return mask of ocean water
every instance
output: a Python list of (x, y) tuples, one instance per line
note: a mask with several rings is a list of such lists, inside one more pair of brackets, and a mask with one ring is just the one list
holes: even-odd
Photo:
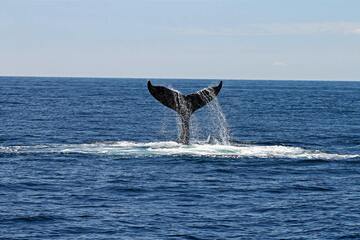
[[(0, 239), (360, 239), (360, 82), (272, 81), (225, 81), (217, 103), (196, 112), (192, 121), (191, 145), (187, 146), (176, 143), (178, 132), (176, 114), (156, 101), (147, 91), (145, 79), (40, 78), (0, 77)], [(172, 87), (186, 94), (220, 82), (216, 80), (166, 80), (152, 79), (152, 83)], [(224, 141), (228, 135), (230, 142)]]

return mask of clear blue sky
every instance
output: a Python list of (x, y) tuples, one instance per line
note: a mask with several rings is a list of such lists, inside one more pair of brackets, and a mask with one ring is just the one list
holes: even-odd
[(315, 79), (360, 80), (360, 0), (128, 0), (0, 0), (0, 75), (53, 76), (136, 77), (252, 79)]

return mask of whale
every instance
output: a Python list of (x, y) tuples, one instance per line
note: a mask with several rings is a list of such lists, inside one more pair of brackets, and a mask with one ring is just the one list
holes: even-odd
[(198, 91), (198, 92), (187, 95), (183, 95), (179, 91), (162, 86), (156, 86), (152, 84), (150, 80), (148, 80), (147, 85), (149, 91), (152, 96), (161, 103), (165, 106), (177, 112), (181, 121), (181, 130), (178, 138), (178, 142), (184, 144), (188, 145), (190, 138), (190, 119), (192, 114), (196, 111), (204, 106), (213, 100), (219, 93), (222, 87), (222, 81), (216, 86), (208, 87)]

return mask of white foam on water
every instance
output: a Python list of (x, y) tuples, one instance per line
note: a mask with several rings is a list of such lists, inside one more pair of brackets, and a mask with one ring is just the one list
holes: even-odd
[(100, 142), (80, 144), (56, 144), (25, 146), (16, 146), (0, 147), (0, 153), (14, 153), (18, 154), (27, 153), (58, 153), (71, 154), (76, 153), (81, 154), (110, 155), (132, 157), (180, 156), (216, 157), (227, 158), (280, 158), (303, 159), (312, 159), (335, 160), (346, 159), (360, 157), (358, 154), (341, 154), (321, 152), (322, 151), (305, 149), (300, 147), (274, 145), (262, 146), (264, 145), (241, 144), (224, 145), (218, 144), (196, 143), (185, 145), (172, 141), (156, 142), (143, 142), (120, 141), (116, 142)]

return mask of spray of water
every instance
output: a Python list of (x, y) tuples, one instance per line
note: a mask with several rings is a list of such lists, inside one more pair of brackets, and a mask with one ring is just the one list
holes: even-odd
[[(182, 97), (181, 93), (174, 89), (170, 89), (179, 93), (179, 94), (175, 96), (175, 101), (181, 112), (187, 114), (191, 115), (190, 124), (190, 128), (191, 142), (195, 143), (204, 142), (202, 139), (204, 135), (208, 138), (206, 142), (211, 143), (225, 145), (230, 145), (230, 136), (226, 119), (217, 98), (212, 91), (208, 91), (204, 94), (201, 94), (201, 96), (208, 104), (203, 108), (206, 114), (199, 114), (205, 119), (199, 119), (196, 115), (198, 114), (191, 114), (191, 112), (187, 105), (186, 100)], [(182, 130), (183, 132), (182, 120), (178, 115), (177, 120), (177, 126), (180, 139)]]
[(205, 110), (207, 110), (207, 116), (206, 123), (211, 130), (210, 136), (209, 134), (208, 136), (208, 141), (211, 141), (217, 144), (228, 145), (230, 145), (230, 135), (228, 125), (224, 114), (217, 98), (214, 94), (214, 93), (210, 91), (209, 90), (208, 95), (204, 95), (201, 97), (207, 98), (209, 102), (206, 106)]
[(210, 114), (209, 115), (209, 122), (215, 130), (214, 135), (215, 140), (218, 144), (229, 145), (230, 145), (230, 135), (228, 125), (224, 114), (219, 103), (217, 98), (213, 98), (215, 99), (207, 105), (208, 110)]

